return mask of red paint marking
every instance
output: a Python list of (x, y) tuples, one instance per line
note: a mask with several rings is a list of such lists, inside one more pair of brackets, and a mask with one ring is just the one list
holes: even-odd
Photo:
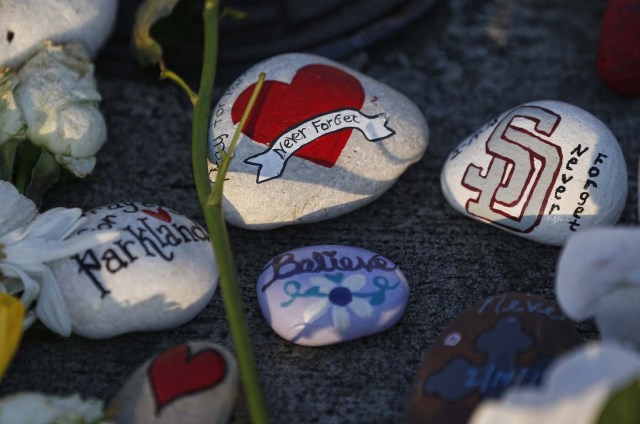
[[(365, 100), (364, 91), (359, 81), (349, 74), (331, 66), (315, 64), (306, 66), (298, 70), (290, 84), (274, 81), (265, 81), (254, 107), (254, 111), (248, 120), (243, 133), (258, 143), (269, 145), (280, 135), (287, 130), (309, 119), (337, 109), (350, 108), (360, 110)], [(312, 143), (298, 150), (294, 155), (326, 167), (331, 167), (336, 163), (352, 132), (352, 129), (345, 129), (321, 137)], [(255, 83), (243, 91), (236, 100), (232, 108), (231, 115), (234, 123), (239, 122), (254, 88)]]
[(148, 373), (151, 386), (156, 402), (156, 415), (169, 404), (179, 398), (204, 391), (218, 385), (226, 377), (226, 363), (224, 358), (218, 351), (211, 349), (203, 350), (195, 354), (191, 353), (189, 346), (185, 344), (172, 349), (158, 356), (149, 366)]
[(172, 219), (169, 213), (161, 207), (158, 207), (157, 211), (150, 210), (146, 209), (143, 209), (142, 212), (152, 217), (165, 222), (169, 223), (173, 220)]
[[(511, 112), (494, 129), (485, 146), (486, 153), (492, 157), (483, 177), (483, 169), (470, 163), (461, 181), (462, 186), (479, 194), (474, 198), (470, 198), (466, 203), (465, 208), (469, 214), (516, 232), (529, 233), (540, 223), (549, 197), (559, 173), (562, 162), (562, 151), (560, 147), (538, 136), (552, 136), (561, 120), (559, 115), (547, 109), (535, 106), (523, 106)], [(534, 121), (535, 134), (517, 126), (513, 122), (518, 118)], [(497, 204), (508, 208), (522, 205), (515, 214), (496, 208)], [(542, 163), (534, 179), (536, 169), (534, 159)], [(546, 186), (538, 187), (544, 176)], [(500, 181), (492, 186), (492, 182)], [(520, 114), (515, 112), (529, 112)]]

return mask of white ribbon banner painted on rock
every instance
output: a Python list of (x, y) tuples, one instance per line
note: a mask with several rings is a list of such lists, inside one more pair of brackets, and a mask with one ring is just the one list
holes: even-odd
[(330, 112), (320, 116), (312, 118), (286, 131), (275, 140), (267, 150), (257, 155), (248, 158), (243, 161), (250, 165), (258, 166), (257, 180), (258, 184), (281, 176), (288, 160), (301, 148), (313, 142), (324, 135), (346, 129), (359, 129), (369, 141), (378, 141), (393, 136), (396, 132), (386, 126), (388, 117), (384, 114), (380, 114), (373, 116), (368, 116), (355, 109), (347, 108)]

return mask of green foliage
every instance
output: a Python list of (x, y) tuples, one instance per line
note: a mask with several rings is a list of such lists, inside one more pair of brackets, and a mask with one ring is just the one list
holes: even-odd
[(597, 423), (600, 424), (636, 424), (640, 423), (640, 380), (635, 380), (612, 394), (605, 405)]

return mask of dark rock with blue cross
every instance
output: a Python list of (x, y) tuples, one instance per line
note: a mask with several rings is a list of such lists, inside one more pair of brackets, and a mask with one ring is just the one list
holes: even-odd
[(473, 305), (452, 321), (435, 341), (427, 353), (413, 385), (406, 421), (410, 423), (466, 423), (476, 405), (485, 398), (499, 398), (508, 387), (524, 385), (538, 385), (547, 367), (555, 357), (580, 343), (581, 339), (573, 324), (562, 312), (557, 303), (534, 295), (510, 293), (491, 297)]
[(292, 250), (274, 257), (265, 267), (258, 279), (257, 290), (260, 306), (267, 321), (276, 333), (285, 339), (301, 345), (318, 346), (343, 342), (383, 331), (399, 321), (407, 305), (409, 290), (407, 280), (396, 264), (383, 256), (361, 248), (331, 245), (319, 245)]

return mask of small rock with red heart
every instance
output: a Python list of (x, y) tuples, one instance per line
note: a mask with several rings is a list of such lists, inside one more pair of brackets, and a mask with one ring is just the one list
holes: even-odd
[(322, 57), (306, 54), (286, 54), (271, 58), (254, 66), (234, 82), (219, 101), (211, 117), (209, 139), (210, 178), (214, 181), (221, 157), (227, 150), (261, 72), (266, 72), (266, 79), (236, 147), (235, 158), (231, 163), (225, 185), (223, 207), (226, 219), (234, 225), (252, 229), (268, 229), (290, 224), (315, 222), (345, 214), (372, 201), (390, 188), (405, 170), (422, 157), (428, 145), (428, 125), (421, 112), (408, 98), (391, 88), (365, 75)]
[(88, 231), (115, 230), (120, 232), (120, 237), (67, 258), (52, 262), (50, 266), (56, 278), (62, 302), (68, 312), (74, 334), (96, 339), (106, 338), (129, 332), (161, 330), (175, 327), (193, 319), (206, 305), (216, 290), (218, 274), (208, 234), (201, 226), (169, 208), (137, 202), (121, 202), (100, 207), (85, 213), (87, 220), (75, 233), (80, 234)]
[(176, 423), (185, 424), (226, 423), (231, 413), (238, 393), (239, 383), (238, 371), (235, 360), (229, 351), (219, 345), (208, 342), (190, 342), (170, 349), (148, 360), (132, 374), (111, 402), (107, 410), (119, 424), (162, 424)]

